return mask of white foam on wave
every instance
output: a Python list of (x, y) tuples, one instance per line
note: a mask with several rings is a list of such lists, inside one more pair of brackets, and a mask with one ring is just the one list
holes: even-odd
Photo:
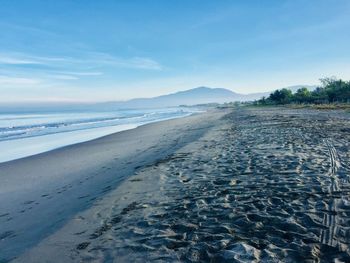
[(92, 140), (110, 134), (121, 131), (135, 128), (141, 125), (153, 122), (187, 116), (195, 112), (200, 112), (196, 109), (172, 108), (167, 109), (127, 111), (110, 112), (74, 113), (47, 113), (31, 115), (29, 114), (21, 115), (0, 115), (0, 162), (4, 162), (29, 156), (41, 153), (69, 145)]

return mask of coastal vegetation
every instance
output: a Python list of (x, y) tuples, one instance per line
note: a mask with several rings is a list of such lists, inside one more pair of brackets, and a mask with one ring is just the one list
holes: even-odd
[(320, 79), (322, 85), (312, 90), (310, 90), (305, 87), (300, 88), (294, 93), (289, 89), (285, 88), (277, 90), (271, 93), (268, 97), (264, 97), (257, 101), (255, 101), (255, 105), (275, 105), (298, 104), (313, 104), (317, 105), (330, 104), (350, 104), (350, 81), (346, 81), (332, 77), (333, 78), (326, 78)]

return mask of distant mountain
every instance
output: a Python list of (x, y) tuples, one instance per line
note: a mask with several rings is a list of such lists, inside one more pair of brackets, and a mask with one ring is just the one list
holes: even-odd
[(166, 95), (150, 98), (145, 98), (133, 99), (128, 101), (122, 102), (115, 102), (113, 106), (118, 106), (130, 108), (138, 108), (161, 107), (165, 107), (183, 105), (191, 105), (211, 103), (221, 103), (240, 100), (242, 95), (227, 89), (219, 88), (198, 87), (193, 89), (178, 92)]
[[(251, 101), (259, 99), (264, 96), (268, 97), (271, 92), (243, 94), (237, 93), (227, 89), (219, 88), (200, 87), (196, 88), (169, 94), (151, 98), (139, 98), (126, 101), (120, 101), (91, 104), (58, 104), (52, 104), (42, 103), (30, 105), (0, 105), (0, 112), (26, 112), (48, 110), (65, 110), (69, 111), (74, 110), (106, 110), (129, 109), (151, 108), (172, 107), (182, 105), (188, 105), (188, 106), (201, 104), (233, 102), (238, 101)], [(294, 92), (301, 87), (306, 87), (313, 90), (316, 86), (301, 85), (296, 86), (286, 87)]]
[[(169, 107), (183, 105), (192, 105), (212, 103), (220, 103), (240, 101), (251, 101), (259, 99), (263, 97), (263, 96), (267, 97), (272, 92), (253, 93), (247, 94), (243, 94), (237, 93), (227, 89), (221, 88), (198, 87), (198, 88), (191, 89), (170, 94), (151, 98), (143, 98), (133, 99), (128, 101), (118, 102), (111, 102), (107, 103), (99, 104), (99, 106), (103, 106), (109, 108), (150, 108)], [(306, 87), (313, 90), (316, 86), (300, 85), (296, 86), (286, 87), (294, 92), (298, 89), (302, 87)]]

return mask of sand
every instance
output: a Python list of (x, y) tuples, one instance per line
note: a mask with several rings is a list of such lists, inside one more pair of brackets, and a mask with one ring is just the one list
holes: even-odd
[(43, 239), (34, 247), (17, 258), (14, 262), (233, 262), (350, 262), (350, 117), (349, 113), (309, 110), (301, 110), (278, 108), (240, 108), (206, 120), (208, 125), (201, 134), (154, 162), (139, 167), (136, 171), (82, 212), (77, 213), (57, 231)]
[(124, 131), (88, 142), (77, 144), (34, 156), (0, 164), (0, 262), (7, 261), (16, 257), (61, 227), (78, 212), (88, 208), (131, 175), (139, 168), (150, 164), (171, 154), (179, 148), (197, 139), (209, 128), (214, 125), (216, 120), (226, 113), (219, 111), (211, 111), (203, 114), (145, 125), (132, 130)]

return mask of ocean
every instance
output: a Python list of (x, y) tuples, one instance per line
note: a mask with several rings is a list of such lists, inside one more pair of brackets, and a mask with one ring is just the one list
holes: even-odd
[(195, 108), (183, 107), (174, 107), (172, 108), (133, 110), (101, 111), (66, 111), (22, 113), (0, 113), (0, 162), (4, 162), (37, 154), (58, 148), (73, 144), (91, 140), (110, 134), (121, 131), (135, 128), (141, 125), (153, 122), (170, 119), (188, 116), (201, 110)]

